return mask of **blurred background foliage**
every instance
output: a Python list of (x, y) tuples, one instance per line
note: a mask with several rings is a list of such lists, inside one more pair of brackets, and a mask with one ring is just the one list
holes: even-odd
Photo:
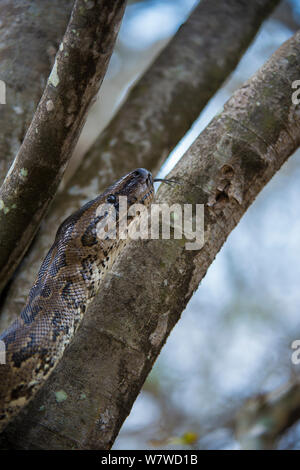
[[(240, 445), (234, 434), (234, 419), (245, 400), (273, 390), (300, 374), (300, 365), (293, 365), (291, 343), (300, 337), (300, 256), (299, 252), (300, 244), (300, 150), (283, 167), (262, 192), (224, 245), (173, 331), (144, 386), (114, 445), (114, 449), (177, 449), (239, 449)], [(130, 86), (145, 70), (187, 17), (198, 1), (194, 0), (145, 0), (129, 2), (116, 47), (99, 98), (93, 108), (76, 150), (79, 158), (109, 120), (114, 111), (124, 99)], [(266, 61), (273, 52), (300, 27), (300, 0), (284, 0), (265, 23), (235, 71), (206, 107), (185, 137), (174, 150), (160, 172), (160, 176), (167, 174), (195, 138), (221, 108), (230, 95)], [(291, 427), (278, 441), (277, 448), (300, 448), (300, 423)], [(77, 166), (72, 163), (69, 173)]]

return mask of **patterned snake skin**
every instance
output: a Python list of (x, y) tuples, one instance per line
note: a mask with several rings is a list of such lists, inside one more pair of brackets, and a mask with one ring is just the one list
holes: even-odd
[(87, 307), (99, 289), (99, 285), (106, 273), (110, 269), (120, 250), (126, 241), (112, 238), (100, 239), (97, 235), (97, 225), (108, 214), (98, 215), (97, 210), (101, 204), (113, 204), (118, 218), (118, 196), (127, 196), (128, 208), (135, 203), (141, 203), (147, 206), (151, 203), (154, 194), (152, 174), (144, 169), (138, 169), (128, 174), (111, 186), (101, 195), (86, 204), (62, 223), (57, 232), (55, 240), (43, 262), (35, 282), (30, 291), (27, 302), (18, 319), (0, 335), (0, 339), (6, 344), (6, 364), (0, 364), (0, 433), (8, 423), (31, 399), (53, 370), (62, 356), (65, 349), (71, 341), (82, 319)]

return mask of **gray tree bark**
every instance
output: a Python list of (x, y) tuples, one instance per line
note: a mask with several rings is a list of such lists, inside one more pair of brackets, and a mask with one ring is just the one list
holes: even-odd
[[(23, 413), (7, 429), (2, 438), (2, 446), (22, 448), (110, 448), (119, 430), (170, 332), (225, 240), (257, 195), (275, 173), (300, 144), (300, 108), (292, 103), (292, 82), (298, 78), (300, 62), (300, 32), (285, 43), (257, 73), (237, 91), (190, 148), (168, 177), (181, 181), (181, 186), (160, 188), (155, 202), (205, 204), (205, 244), (201, 250), (191, 251), (185, 249), (185, 240), (150, 240), (129, 243), (102, 287), (101, 293), (88, 311), (74, 340), (47, 384)], [(57, 402), (55, 392), (64, 389), (66, 400)]]
[(56, 52), (67, 26), (74, 0), (36, 0), (29, 2), (25, 0), (2, 0), (0, 6), (1, 27), (0, 32), (0, 79), (6, 83), (6, 106), (1, 106), (0, 121), (1, 136), (0, 143), (0, 183), (1, 185), (13, 160), (21, 144), (46, 84), (47, 79), (53, 64)]

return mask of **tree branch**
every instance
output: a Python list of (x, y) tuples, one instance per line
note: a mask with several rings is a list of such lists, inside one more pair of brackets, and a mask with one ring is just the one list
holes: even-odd
[[(119, 430), (169, 334), (194, 291), (229, 234), (264, 186), (300, 144), (300, 114), (296, 106), (292, 104), (292, 82), (297, 79), (300, 63), (300, 31), (285, 43), (257, 73), (236, 92), (224, 107), (224, 111), (214, 119), (194, 143), (169, 176), (181, 181), (181, 186), (160, 188), (156, 202), (201, 204), (205, 205), (205, 246), (199, 251), (186, 250), (184, 240), (151, 240), (129, 243), (102, 288), (101, 293), (88, 311), (73, 342), (47, 383), (28, 407), (7, 429), (2, 438), (2, 446), (22, 448), (110, 448)], [(55, 393), (63, 389), (68, 399), (57, 403)]]
[(276, 443), (283, 433), (300, 419), (300, 386), (298, 382), (290, 382), (276, 390), (269, 393), (252, 398), (246, 402), (236, 417), (235, 424), (237, 438), (240, 442), (243, 449), (252, 450), (274, 449)]
[(12, 284), (6, 301), (2, 309), (0, 328), (5, 328), (20, 311), (24, 305), (29, 290), (34, 280), (42, 259), (52, 244), (58, 224), (87, 201), (99, 194), (113, 181), (134, 168), (142, 166), (155, 171), (188, 130), (208, 101), (236, 66), (243, 52), (249, 45), (265, 17), (271, 12), (277, 1), (269, 0), (250, 1), (244, 0), (203, 0), (157, 59), (132, 90), (127, 100), (109, 125), (85, 156), (82, 164), (63, 192), (56, 197), (34, 244)]
[(37, 231), (38, 226), (56, 191), (67, 163), (79, 136), (92, 100), (96, 94), (104, 77), (125, 7), (126, 0), (118, 0), (114, 2), (107, 0), (99, 0), (91, 2), (76, 0), (68, 27), (56, 57), (54, 65), (45, 90), (19, 152), (0, 190), (0, 290), (4, 286), (19, 263)]
[(2, 183), (13, 160), (21, 144), (43, 91), (49, 74), (56, 51), (66, 29), (74, 1), (70, 0), (36, 0), (29, 2), (22, 0), (2, 0), (0, 7), (1, 28), (0, 33), (0, 79), (6, 83), (6, 105), (1, 105), (0, 122), (1, 135), (0, 146), (0, 183)]

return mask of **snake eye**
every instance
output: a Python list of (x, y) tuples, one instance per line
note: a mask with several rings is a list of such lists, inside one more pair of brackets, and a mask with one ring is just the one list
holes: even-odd
[(114, 203), (116, 202), (116, 198), (115, 196), (111, 194), (111, 196), (110, 194), (107, 198), (107, 202), (110, 203)]

